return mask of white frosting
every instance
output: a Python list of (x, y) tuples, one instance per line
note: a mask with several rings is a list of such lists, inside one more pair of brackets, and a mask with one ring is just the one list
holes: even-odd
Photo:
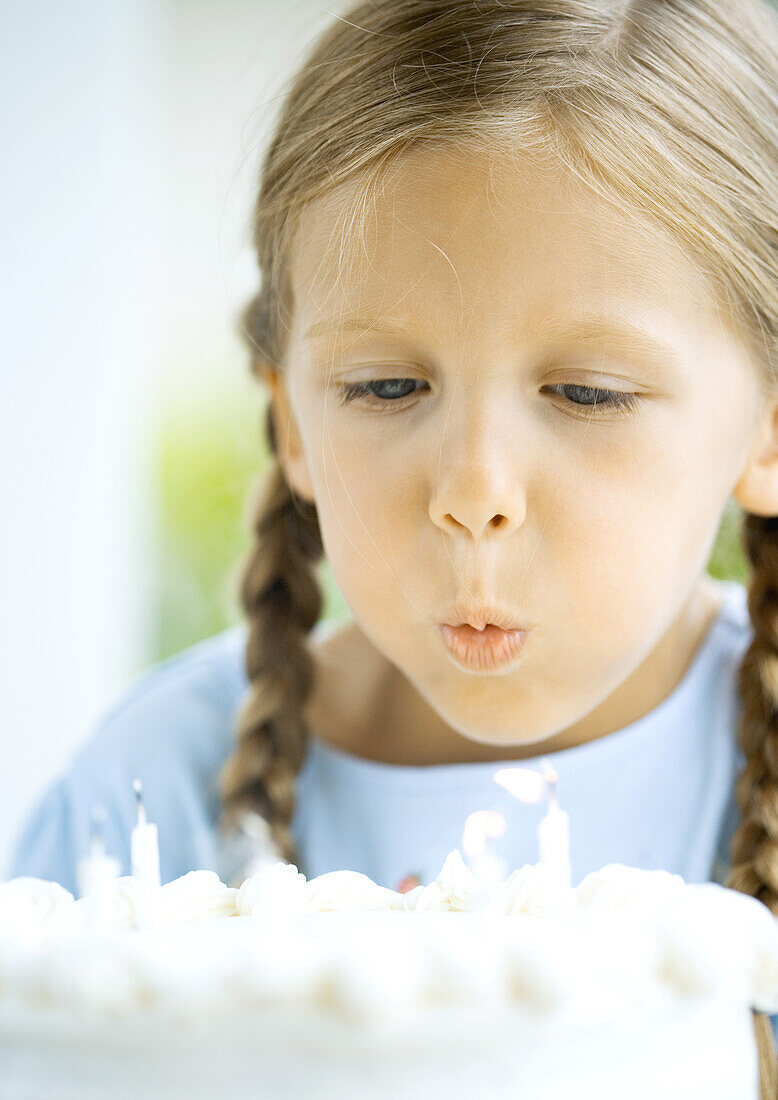
[(298, 913), (303, 912), (305, 905), (306, 878), (294, 865), (281, 862), (265, 864), (243, 882), (237, 893), (236, 902), (237, 913), (242, 916), (261, 915), (271, 912), (278, 915)]
[(37, 943), (45, 936), (64, 929), (71, 917), (74, 898), (72, 894), (57, 883), (33, 877), (19, 877), (8, 882), (0, 883), (0, 938), (4, 936), (32, 945)]
[[(132, 876), (121, 876), (110, 883), (111, 899), (110, 928), (126, 931), (135, 928), (140, 917), (155, 927), (212, 917), (229, 917), (237, 914), (236, 901), (238, 890), (224, 885), (214, 871), (196, 870), (148, 892), (140, 880)], [(88, 902), (85, 898), (75, 902), (74, 924), (76, 928), (86, 928), (85, 911)], [(144, 898), (148, 903), (148, 909), (143, 908)]]
[[(131, 876), (122, 876), (110, 882), (110, 927), (118, 929), (128, 930), (134, 926), (139, 914), (139, 896), (141, 889), (141, 885), (137, 879)], [(87, 924), (87, 910), (88, 902), (85, 898), (75, 902), (75, 917), (79, 928), (85, 928)]]
[[(407, 1100), (443, 1095), (512, 1100), (518, 1094), (549, 1100), (571, 1092), (582, 1098), (629, 1096), (634, 1100), (683, 1100), (702, 1094), (709, 1100), (758, 1100), (757, 1065), (750, 1009), (778, 1012), (778, 922), (762, 903), (714, 884), (688, 886), (677, 876), (610, 864), (573, 889), (561, 887), (541, 864), (519, 868), (503, 883), (477, 881), (454, 850), (433, 883), (398, 894), (353, 871), (337, 871), (308, 880), (295, 867), (281, 862), (262, 867), (235, 890), (209, 871), (195, 871), (151, 892), (147, 909), (132, 876), (113, 882), (110, 928), (93, 933), (84, 919), (84, 904), (52, 882), (20, 878), (0, 886), (0, 1094), (13, 1100), (45, 1095), (50, 1100), (104, 1100), (107, 1080), (114, 1100), (253, 1099), (259, 1081), (277, 1100), (297, 1100), (323, 1091), (342, 1100), (389, 1100), (401, 1090)], [(142, 911), (152, 926), (135, 927)]]
[(476, 883), (473, 874), (465, 864), (459, 851), (454, 850), (449, 853), (437, 878), (427, 886), (419, 885), (404, 895), (406, 908), (417, 912), (434, 910), (469, 911), (491, 892), (487, 889), (482, 894), (475, 890)]
[[(731, 1003), (713, 999), (655, 999), (635, 997), (628, 1011), (588, 1011), (531, 1016), (499, 1001), (451, 1004), (438, 1011), (396, 1013), (367, 1027), (349, 1015), (334, 1017), (309, 1004), (255, 1009), (236, 1002), (229, 1017), (208, 1013), (179, 1022), (154, 1013), (114, 1018), (103, 1011), (85, 1022), (70, 1014), (31, 1012), (25, 1021), (31, 1041), (24, 1049), (4, 1043), (0, 1069), (0, 1094), (7, 1100), (106, 1100), (192, 1100), (256, 1100), (257, 1093), (278, 1100), (298, 1100), (322, 1094), (344, 1100), (424, 1100), (437, 1096), (476, 1097), (480, 1100), (515, 1100), (518, 1095), (536, 1100), (556, 1100), (569, 1094), (581, 1100), (628, 1097), (632, 1100), (685, 1100), (703, 1096), (708, 1100), (758, 1100), (756, 1052), (750, 1015)], [(228, 922), (231, 937), (241, 920)], [(0, 1037), (7, 1037), (0, 1013)]]
[(305, 883), (303, 907), (305, 912), (316, 913), (337, 911), (376, 910), (401, 909), (405, 907), (405, 896), (378, 885), (367, 876), (358, 872), (343, 870), (323, 874)]
[(763, 903), (754, 898), (713, 883), (688, 885), (681, 894), (671, 916), (666, 914), (663, 922), (665, 935), (675, 935), (677, 954), (685, 953), (687, 960), (694, 953), (706, 963), (708, 984), (717, 980), (720, 987), (727, 987), (744, 995), (758, 1011), (773, 1014), (778, 1012), (778, 921)]
[(237, 915), (236, 901), (238, 890), (222, 884), (216, 872), (196, 869), (159, 888), (155, 903), (155, 918), (158, 924), (176, 923), (210, 917), (231, 917)]
[(538, 916), (553, 914), (562, 915), (571, 913), (576, 903), (576, 892), (561, 885), (556, 877), (545, 864), (539, 863), (534, 865), (526, 865), (512, 872), (506, 880), (504, 891), (504, 912), (508, 915), (524, 914)]
[(560, 885), (557, 879), (545, 864), (526, 865), (516, 870), (503, 882), (483, 882), (476, 878), (466, 865), (459, 851), (455, 849), (447, 856), (441, 871), (435, 880), (427, 886), (421, 885), (405, 894), (406, 908), (417, 912), (435, 910), (462, 912), (495, 912), (510, 916), (524, 914), (539, 915), (570, 913), (575, 905), (575, 891)]
[(179, 1015), (240, 1013), (247, 1006), (304, 1000), (356, 1018), (397, 1017), (411, 1006), (505, 1000), (537, 1014), (580, 1004), (582, 1012), (628, 1012), (637, 998), (727, 998), (728, 1002), (770, 1013), (778, 1012), (778, 922), (761, 902), (715, 884), (689, 886), (680, 876), (612, 864), (585, 878), (577, 889), (560, 887), (543, 865), (526, 865), (499, 883), (477, 881), (455, 849), (433, 882), (404, 894), (381, 887), (363, 874), (344, 870), (308, 880), (293, 866), (280, 862), (262, 867), (237, 889), (225, 886), (213, 871), (193, 871), (155, 890), (150, 911), (154, 927), (137, 930), (138, 883), (131, 876), (115, 880), (111, 927), (102, 934), (91, 933), (83, 920), (83, 904), (56, 884), (36, 879), (19, 879), (0, 885), (0, 1007), (10, 1001), (40, 1008), (77, 1005), (96, 1014), (144, 1011), (160, 1005)]
[(634, 912), (645, 907), (670, 906), (679, 898), (688, 887), (682, 876), (662, 870), (643, 870), (620, 864), (610, 864), (585, 876), (575, 891), (579, 908), (603, 907), (611, 911)]
[(734, 995), (749, 999), (755, 1010), (771, 1014), (778, 1012), (778, 921), (763, 903), (754, 898), (714, 883), (687, 885), (681, 876), (660, 870), (645, 871), (617, 864), (612, 864), (585, 877), (576, 890), (578, 911), (592, 916), (605, 911), (648, 922), (656, 938), (659, 954), (657, 966), (660, 979), (682, 991), (711, 992), (717, 988), (729, 988)]

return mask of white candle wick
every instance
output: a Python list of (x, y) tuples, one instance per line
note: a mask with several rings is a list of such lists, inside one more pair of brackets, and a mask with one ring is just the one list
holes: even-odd
[(136, 796), (137, 818), (137, 824), (142, 826), (146, 824), (146, 815), (145, 808), (142, 797), (142, 784), (140, 779), (136, 778), (133, 783), (133, 788)]
[(557, 788), (557, 775), (553, 770), (549, 769), (549, 774), (547, 779), (548, 785), (548, 804), (549, 812), (556, 812), (560, 810)]

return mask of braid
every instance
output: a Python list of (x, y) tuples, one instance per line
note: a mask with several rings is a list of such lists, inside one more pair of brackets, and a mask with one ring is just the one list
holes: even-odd
[[(298, 863), (290, 828), (295, 798), (295, 779), (306, 757), (308, 735), (302, 712), (313, 685), (313, 661), (304, 640), (318, 620), (324, 600), (314, 567), (324, 553), (315, 507), (295, 495), (287, 482), (280, 462), (276, 456), (260, 486), (252, 526), (255, 542), (244, 564), (240, 580), (240, 599), (250, 624), (244, 665), (251, 688), (237, 718), (237, 744), (218, 777), (222, 803), (221, 828), (236, 829), (244, 812), (252, 809), (267, 820), (272, 838), (284, 860)], [(255, 348), (260, 351), (264, 312), (259, 297), (251, 302), (242, 315)], [(277, 440), (270, 405), (266, 410), (265, 430), (272, 453), (277, 455)]]
[[(726, 885), (760, 899), (778, 917), (778, 517), (766, 517), (745, 513), (743, 527), (743, 540), (747, 557), (752, 568), (748, 596), (748, 606), (754, 633), (739, 670), (739, 690), (742, 706), (738, 735), (746, 763), (736, 785), (736, 797), (742, 820), (732, 839), (731, 850), (732, 868)], [(759, 1052), (763, 1100), (778, 1100), (778, 1062), (772, 1030), (767, 1016), (755, 1013), (755, 1027)]]

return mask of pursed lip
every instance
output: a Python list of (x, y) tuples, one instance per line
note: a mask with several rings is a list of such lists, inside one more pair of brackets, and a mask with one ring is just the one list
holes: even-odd
[(467, 624), (453, 626), (444, 622), (440, 627), (442, 638), (450, 654), (459, 665), (470, 671), (481, 672), (492, 672), (510, 665), (517, 660), (524, 646), (527, 634), (524, 630), (504, 630), (489, 623), (482, 631)]

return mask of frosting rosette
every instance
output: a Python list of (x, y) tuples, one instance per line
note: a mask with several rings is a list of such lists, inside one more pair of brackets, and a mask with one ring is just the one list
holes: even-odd
[(282, 915), (304, 912), (306, 877), (292, 864), (279, 861), (264, 865), (242, 883), (237, 893), (236, 906), (238, 915), (249, 916)]
[(378, 910), (403, 909), (406, 896), (377, 884), (367, 876), (359, 872), (345, 870), (323, 873), (309, 881), (304, 886), (303, 911), (311, 913), (333, 911)]
[(446, 910), (460, 912), (482, 907), (487, 899), (479, 888), (474, 875), (466, 865), (459, 850), (455, 849), (448, 854), (436, 879), (428, 885), (420, 885), (402, 896), (404, 900), (404, 908), (418, 912)]
[(526, 864), (512, 872), (502, 887), (505, 914), (511, 916), (521, 915), (538, 916), (549, 914), (565, 915), (571, 913), (575, 905), (576, 896), (573, 889), (562, 884), (545, 863)]
[(585, 876), (575, 890), (576, 902), (579, 909), (588, 909), (592, 907), (603, 907), (612, 912), (644, 911), (648, 908), (660, 908), (673, 907), (688, 887), (681, 875), (662, 870), (644, 870), (613, 862)]
[(34, 877), (18, 877), (0, 884), (0, 936), (22, 943), (32, 945), (49, 936), (68, 929), (74, 921), (75, 900), (73, 895), (59, 884)]
[(237, 915), (236, 901), (238, 890), (225, 885), (213, 870), (194, 870), (156, 889), (153, 904), (154, 919), (159, 925), (216, 917), (231, 917)]

